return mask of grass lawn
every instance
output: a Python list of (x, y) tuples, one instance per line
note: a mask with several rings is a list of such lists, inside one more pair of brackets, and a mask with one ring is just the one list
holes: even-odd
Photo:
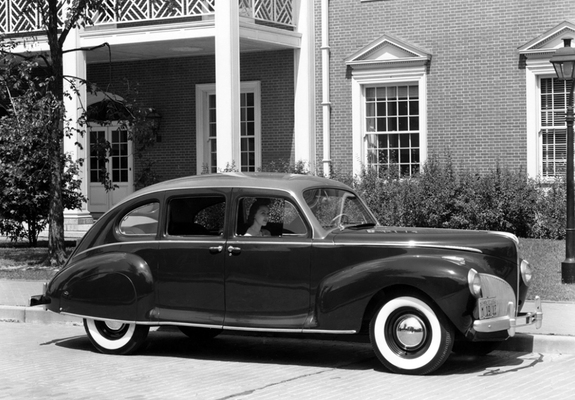
[[(528, 298), (533, 299), (535, 295), (539, 295), (544, 301), (564, 301), (575, 302), (575, 284), (569, 285), (561, 284), (561, 263), (565, 258), (565, 241), (529, 239), (520, 239), (519, 251), (521, 257), (529, 261), (534, 271), (534, 277), (530, 287)], [(48, 255), (47, 244), (41, 243), (44, 247), (30, 248), (20, 245), (15, 247), (5, 242), (0, 242), (0, 279), (44, 280), (48, 280), (56, 273), (56, 269), (42, 265)]]

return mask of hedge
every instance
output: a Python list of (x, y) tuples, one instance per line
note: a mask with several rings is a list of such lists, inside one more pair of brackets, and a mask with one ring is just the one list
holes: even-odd
[(400, 177), (390, 170), (384, 173), (378, 173), (371, 169), (364, 169), (359, 176), (351, 177), (347, 174), (335, 172), (330, 176), (354, 187), (365, 200), (381, 224), (388, 226), (451, 228), (478, 230), (493, 230), (509, 232), (521, 237), (532, 238), (565, 239), (566, 195), (564, 180), (549, 182), (531, 178), (522, 170), (517, 171), (498, 165), (486, 173), (479, 173), (463, 168), (455, 168), (449, 156), (442, 159), (433, 155), (424, 165), (420, 174), (407, 178)]

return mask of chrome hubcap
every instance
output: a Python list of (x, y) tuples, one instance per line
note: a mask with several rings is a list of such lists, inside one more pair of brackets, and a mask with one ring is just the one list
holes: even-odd
[(113, 331), (117, 331), (121, 329), (122, 328), (124, 324), (120, 322), (106, 321), (105, 320), (105, 324), (107, 328)]
[(426, 336), (425, 324), (423, 322), (420, 318), (414, 315), (406, 315), (397, 320), (395, 332), (398, 343), (404, 350), (412, 350), (418, 347), (425, 342)]

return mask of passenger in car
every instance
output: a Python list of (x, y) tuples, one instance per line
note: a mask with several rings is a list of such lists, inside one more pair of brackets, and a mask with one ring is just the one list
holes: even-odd
[(268, 221), (269, 211), (268, 203), (266, 200), (258, 199), (252, 205), (249, 212), (247, 222), (248, 228), (244, 236), (271, 236), (271, 233), (266, 229), (261, 228), (267, 225)]

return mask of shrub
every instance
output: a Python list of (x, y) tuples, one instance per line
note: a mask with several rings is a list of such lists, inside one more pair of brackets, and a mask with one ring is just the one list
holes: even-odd
[(565, 235), (565, 191), (563, 181), (549, 184), (529, 178), (523, 170), (516, 171), (497, 165), (487, 173), (481, 174), (465, 170), (456, 170), (449, 155), (442, 160), (436, 156), (431, 156), (422, 169), (421, 173), (409, 178), (404, 178), (388, 172), (379, 175), (372, 169), (364, 168), (360, 175), (354, 179), (353, 185), (383, 225), (396, 226), (427, 227), (503, 231), (513, 233), (520, 237), (562, 239)]

